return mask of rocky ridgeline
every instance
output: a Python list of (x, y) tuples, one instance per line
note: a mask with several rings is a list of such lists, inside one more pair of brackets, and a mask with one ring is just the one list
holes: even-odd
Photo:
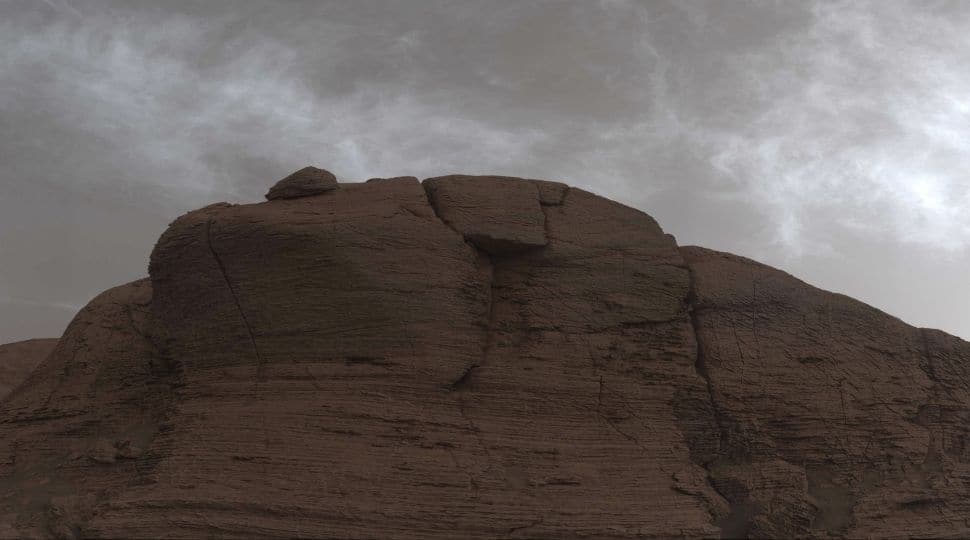
[(403, 177), (339, 184), (329, 172), (308, 167), (281, 181), (261, 204), (214, 204), (180, 217), (162, 234), (150, 258), (149, 277), (102, 293), (80, 312), (45, 361), (0, 404), (0, 537), (561, 538), (728, 537), (962, 537), (970, 535), (969, 344), (939, 331), (915, 328), (850, 298), (816, 289), (789, 275), (744, 258), (696, 247), (681, 247), (646, 214), (561, 183), (503, 177), (447, 176), (425, 180)]

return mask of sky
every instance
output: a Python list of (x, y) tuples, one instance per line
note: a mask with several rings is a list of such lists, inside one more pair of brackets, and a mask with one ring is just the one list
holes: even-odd
[(214, 202), (257, 202), (275, 181), (308, 164), (328, 169), (345, 181), (400, 175), (497, 174), (564, 181), (652, 214), (683, 245), (701, 245), (758, 259), (822, 288), (852, 296), (917, 326), (934, 327), (970, 340), (970, 2), (934, 1), (712, 1), (552, 0), (424, 1), (140, 1), (0, 0), (0, 342), (59, 335), (76, 311), (101, 291), (147, 275), (148, 255), (161, 232), (178, 215)]

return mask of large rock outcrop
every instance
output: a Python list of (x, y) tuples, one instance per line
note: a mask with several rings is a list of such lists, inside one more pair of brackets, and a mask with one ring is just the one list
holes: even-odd
[(747, 536), (964, 536), (968, 534), (968, 343), (937, 331), (917, 329), (849, 298), (813, 288), (784, 273), (739, 257), (677, 244), (646, 214), (560, 183), (499, 177), (448, 176), (419, 182), (411, 177), (384, 179), (250, 205), (215, 204), (178, 218), (157, 242), (146, 279), (105, 292), (79, 313), (51, 355), (0, 407), (0, 524), (0, 536), (106, 537), (511, 538), (605, 538)]
[(735, 255), (690, 247), (680, 249), (693, 275), (692, 313), (699, 342), (698, 368), (707, 378), (719, 434), (719, 448), (707, 466), (714, 486), (732, 503), (731, 515), (723, 523), (730, 534), (775, 537), (812, 534), (857, 537), (970, 537), (970, 367), (970, 344), (940, 331), (914, 328), (871, 307), (844, 296), (816, 289), (782, 272)]

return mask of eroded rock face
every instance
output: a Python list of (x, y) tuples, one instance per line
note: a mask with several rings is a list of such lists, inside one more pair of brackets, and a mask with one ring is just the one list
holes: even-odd
[(0, 345), (0, 400), (7, 396), (16, 386), (20, 384), (37, 365), (49, 355), (56, 345), (58, 339), (33, 339), (14, 343)]
[(323, 197), (302, 197), (250, 205), (216, 204), (182, 216), (162, 235), (151, 256), (150, 278), (106, 292), (79, 314), (53, 353), (0, 409), (0, 522), (0, 536), (168, 537), (237, 536), (340, 538), (626, 538), (684, 536), (959, 536), (967, 533), (967, 366), (970, 344), (940, 332), (916, 329), (851, 299), (818, 290), (754, 261), (697, 248), (681, 248), (646, 214), (560, 183), (497, 177), (448, 176), (426, 181), (401, 177), (344, 185)]
[(698, 364), (708, 379), (722, 444), (708, 464), (713, 483), (733, 507), (726, 524), (729, 534), (769, 537), (827, 534), (854, 537), (965, 537), (970, 535), (970, 447), (966, 446), (970, 429), (970, 344), (939, 331), (910, 327), (899, 320), (850, 298), (816, 289), (780, 271), (737, 256), (689, 246), (681, 250), (694, 278), (693, 312), (699, 341)]
[(430, 201), (436, 209), (441, 220), (478, 248), (489, 254), (500, 256), (510, 255), (547, 245), (545, 230), (545, 217), (540, 206), (540, 192), (536, 184), (516, 178), (479, 176), (453, 175), (429, 179), (423, 182)]
[(147, 336), (146, 320), (151, 300), (151, 284), (146, 278), (102, 293), (77, 314), (52, 352), (0, 406), (0, 538), (74, 538), (88, 535), (84, 525), (98, 506), (124, 493), (128, 486), (152, 482), (152, 469), (164, 451), (165, 417), (171, 404), (171, 389), (176, 379)]
[(267, 200), (288, 199), (317, 195), (338, 189), (339, 185), (334, 175), (326, 170), (308, 166), (293, 173), (281, 180), (271, 188), (265, 196)]

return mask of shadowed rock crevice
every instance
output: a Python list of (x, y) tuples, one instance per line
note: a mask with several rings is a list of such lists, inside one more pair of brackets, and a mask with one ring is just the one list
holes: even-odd
[[(550, 207), (559, 207), (565, 204), (567, 198), (570, 192), (570, 187), (563, 185), (561, 190), (556, 183), (541, 181), (536, 181), (540, 196), (540, 210), (543, 215), (543, 228), (547, 241), (551, 238), (550, 223)], [(550, 189), (544, 184), (556, 184), (550, 194)]]
[[(448, 211), (441, 208), (442, 202), (436, 193), (437, 185), (433, 182), (424, 181), (422, 185), (429, 204), (438, 220), (463, 238), (465, 242), (478, 256), (478, 264), (487, 268), (487, 281), (483, 321), (482, 326), (483, 331), (480, 358), (463, 369), (457, 378), (448, 385), (448, 391), (456, 393), (459, 414), (476, 442), (485, 459), (485, 469), (478, 474), (474, 474), (465, 467), (461, 467), (463, 473), (467, 475), (469, 484), (478, 498), (482, 483), (480, 479), (492, 471), (493, 458), (483, 430), (470, 413), (469, 409), (474, 402), (468, 394), (474, 392), (475, 377), (488, 362), (489, 355), (495, 338), (494, 332), (496, 321), (496, 283), (501, 257), (495, 253), (516, 253), (516, 246), (504, 240), (462, 231), (450, 220), (446, 218)], [(451, 453), (452, 460), (458, 465), (458, 459)]]
[[(452, 223), (442, 217), (442, 211), (438, 208), (441, 203), (435, 193), (435, 183), (426, 181), (421, 184), (428, 203), (438, 221), (462, 237), (467, 244), (479, 255), (479, 261), (487, 267), (486, 305), (484, 309), (483, 334), (480, 359), (468, 365), (455, 380), (448, 385), (449, 390), (455, 391), (467, 389), (471, 382), (475, 369), (480, 367), (486, 363), (489, 349), (491, 345), (494, 316), (495, 281), (497, 269), (494, 258), (486, 251), (482, 250), (479, 245), (467, 236)], [(464, 403), (461, 403), (463, 417), (464, 415)]]
[(480, 359), (467, 367), (461, 373), (448, 387), (451, 391), (459, 391), (468, 389), (472, 383), (475, 371), (479, 368), (488, 364), (488, 358), (495, 336), (493, 332), (495, 324), (495, 273), (497, 269), (495, 262), (489, 262), (489, 279), (484, 319), (482, 324), (483, 330)]
[[(700, 334), (700, 324), (697, 313), (699, 309), (695, 289), (693, 273), (688, 265), (688, 274), (690, 278), (687, 300), (687, 308), (696, 345), (696, 358), (694, 366), (696, 372), (705, 382), (713, 414), (713, 419), (717, 428), (719, 445), (715, 452), (718, 456), (723, 453), (727, 445), (727, 430), (724, 425), (718, 408), (713, 385), (707, 369), (705, 353), (705, 346)], [(705, 466), (710, 464), (705, 462)]]
[(480, 362), (476, 367), (485, 366), (488, 364), (489, 356), (494, 344), (496, 327), (496, 310), (497, 298), (496, 283), (500, 269), (501, 260), (487, 254), (483, 254), (489, 263), (489, 280), (487, 292), (487, 302), (485, 319), (484, 324), (484, 334), (482, 346), (482, 354)]
[(562, 183), (542, 180), (531, 180), (538, 190), (540, 206), (559, 206), (563, 205), (570, 189), (568, 185)]
[(714, 386), (707, 368), (705, 346), (700, 333), (701, 324), (698, 315), (699, 308), (695, 286), (695, 277), (689, 263), (686, 267), (689, 278), (689, 285), (686, 299), (691, 329), (696, 346), (696, 356), (694, 368), (698, 376), (704, 380), (712, 419), (713, 426), (716, 430), (716, 446), (712, 452), (708, 449), (692, 449), (694, 459), (706, 472), (706, 480), (715, 493), (730, 503), (729, 515), (718, 516), (712, 513), (712, 523), (720, 528), (722, 537), (729, 538), (743, 537), (747, 534), (751, 512), (743, 500), (737, 500), (721, 490), (715, 478), (714, 464), (728, 453), (729, 436), (727, 426), (717, 403)]
[(422, 181), (421, 186), (424, 192), (428, 204), (437, 220), (442, 224), (463, 238), (465, 238), (461, 231), (456, 228), (452, 223), (444, 219), (437, 205), (437, 201), (433, 194), (433, 185)]
[(459, 377), (448, 386), (449, 390), (454, 391), (459, 391), (465, 389), (468, 384), (470, 383), (473, 371), (481, 365), (476, 363), (469, 365), (466, 369), (462, 371)]

